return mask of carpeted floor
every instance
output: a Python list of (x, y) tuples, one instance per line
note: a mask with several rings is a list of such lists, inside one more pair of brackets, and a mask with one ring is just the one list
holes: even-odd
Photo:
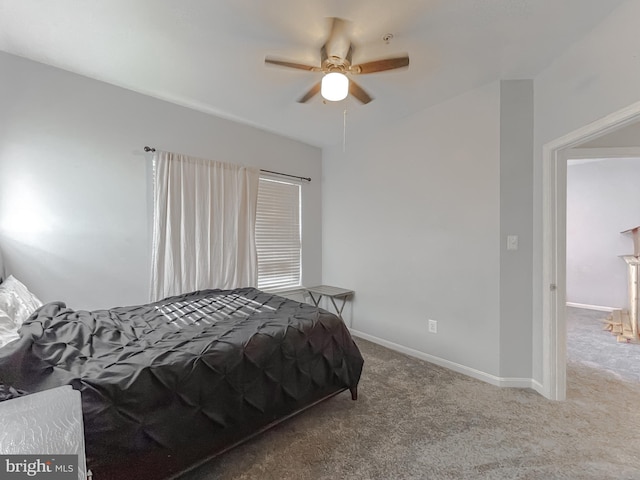
[(608, 332), (603, 331), (603, 320), (610, 314), (606, 312), (576, 308), (567, 308), (567, 353), (568, 361), (575, 362), (597, 369), (621, 379), (640, 383), (640, 344), (619, 343), (615, 335)]
[(360, 399), (354, 403), (347, 392), (323, 403), (247, 443), (183, 476), (183, 480), (262, 479), (318, 480), (355, 479), (594, 479), (640, 479), (640, 385), (617, 378), (572, 360), (568, 366), (568, 401), (550, 402), (531, 390), (499, 388), (417, 359), (400, 354), (356, 338), (365, 358), (365, 367), (359, 389)]

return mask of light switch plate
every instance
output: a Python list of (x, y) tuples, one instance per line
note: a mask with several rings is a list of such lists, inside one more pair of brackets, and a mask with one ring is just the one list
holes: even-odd
[(507, 235), (507, 250), (509, 250), (513, 251), (518, 250), (518, 236), (516, 235)]

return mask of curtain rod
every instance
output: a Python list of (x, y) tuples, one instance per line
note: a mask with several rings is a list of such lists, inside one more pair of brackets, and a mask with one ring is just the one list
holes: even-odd
[[(264, 169), (260, 169), (261, 172), (269, 173), (277, 175), (282, 176), (304, 180), (310, 182), (311, 182), (311, 178), (309, 177), (305, 177), (287, 174), (285, 173), (268, 170)], [(145, 146), (144, 149), (145, 152), (156, 152), (156, 149), (153, 147)]]

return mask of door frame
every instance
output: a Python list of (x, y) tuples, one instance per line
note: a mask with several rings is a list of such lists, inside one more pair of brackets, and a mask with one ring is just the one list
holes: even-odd
[(543, 199), (542, 259), (542, 389), (541, 393), (546, 397), (553, 400), (564, 400), (566, 396), (566, 216), (567, 160), (569, 156), (569, 149), (634, 123), (640, 121), (640, 102), (637, 102), (548, 143), (543, 146)]

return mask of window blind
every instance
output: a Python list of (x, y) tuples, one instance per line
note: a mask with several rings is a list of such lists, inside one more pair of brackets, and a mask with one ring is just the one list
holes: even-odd
[(264, 290), (276, 290), (301, 286), (301, 204), (300, 185), (261, 177), (259, 181), (258, 200), (256, 218), (256, 243), (258, 262), (258, 288)]

